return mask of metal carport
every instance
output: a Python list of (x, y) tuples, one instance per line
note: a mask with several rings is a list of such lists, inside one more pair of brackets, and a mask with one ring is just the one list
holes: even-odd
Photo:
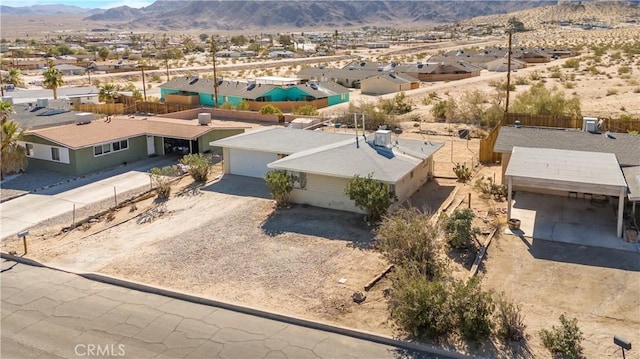
[(624, 200), (627, 189), (627, 185), (616, 156), (612, 153), (607, 153), (539, 148), (514, 147), (511, 156), (505, 175), (508, 188), (508, 197), (507, 218), (511, 219), (512, 199), (513, 187), (524, 187), (567, 192), (576, 192), (619, 197), (617, 216), (617, 236), (622, 238), (623, 230), (623, 218)]

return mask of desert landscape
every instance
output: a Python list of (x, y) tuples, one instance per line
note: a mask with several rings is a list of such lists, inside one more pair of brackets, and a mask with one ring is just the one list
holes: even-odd
[[(80, 272), (97, 272), (252, 307), (405, 339), (410, 339), (389, 317), (388, 301), (393, 275), (384, 276), (368, 291), (363, 287), (389, 268), (389, 263), (376, 248), (377, 232), (362, 221), (362, 215), (300, 205), (277, 208), (265, 186), (223, 174), (222, 162), (212, 166), (208, 183), (198, 185), (186, 174), (173, 182), (171, 199), (159, 202), (153, 194), (133, 195), (127, 205), (114, 207), (112, 201), (103, 201), (83, 210), (86, 223), (70, 230), (70, 214), (53, 218), (31, 228), (29, 258)], [(508, 74), (482, 70), (479, 76), (453, 81), (421, 82), (418, 88), (403, 92), (412, 110), (389, 120), (401, 130), (401, 138), (445, 143), (434, 157), (435, 178), (415, 193), (408, 203), (432, 214), (470, 208), (475, 216), (473, 224), (479, 228), (478, 239), (486, 248), (485, 260), (473, 267), (473, 259), (446, 257), (451, 278), (465, 280), (478, 272), (484, 289), (504, 294), (520, 307), (526, 325), (525, 340), (506, 344), (494, 338), (483, 343), (469, 343), (454, 335), (429, 344), (479, 357), (504, 358), (550, 358), (538, 332), (555, 324), (560, 313), (576, 319), (584, 336), (584, 358), (619, 358), (620, 350), (610, 338), (618, 334), (637, 344), (640, 339), (640, 270), (638, 253), (602, 251), (586, 246), (564, 247), (554, 243), (536, 244), (518, 236), (503, 234), (507, 222), (505, 199), (488, 196), (473, 184), (484, 177), (501, 184), (502, 172), (499, 163), (479, 163), (480, 139), (496, 126), (481, 118), (463, 120), (466, 100), (475, 95), (475, 105), (482, 110), (506, 104), (502, 89)], [(451, 51), (469, 52), (492, 47), (508, 48), (508, 37), (503, 34), (473, 35), (488, 24), (505, 25), (515, 16), (530, 30), (514, 34), (513, 48), (575, 49), (578, 55), (530, 65), (511, 72), (510, 104), (539, 84), (578, 100), (581, 116), (623, 120), (640, 118), (640, 11), (637, 5), (585, 2), (521, 10), (508, 14), (482, 16), (457, 22), (453, 31), (466, 32), (458, 37), (422, 43), (393, 41), (388, 48), (370, 49), (359, 47), (338, 50), (328, 56), (304, 56), (288, 59), (248, 58), (215, 60), (219, 78), (245, 80), (263, 76), (294, 77), (305, 66), (343, 67), (354, 61), (412, 63)], [(31, 15), (28, 21), (2, 15), (2, 37), (11, 41), (28, 36), (71, 36), (113, 23), (89, 20), (79, 15), (59, 15), (53, 23), (48, 15)], [(148, 61), (159, 69), (146, 71), (146, 97), (152, 101), (160, 101), (160, 87), (169, 78), (194, 75), (213, 79), (211, 53), (189, 53), (180, 59)], [(113, 84), (122, 88), (143, 89), (140, 71), (127, 72), (64, 76), (65, 86), (79, 86)], [(374, 96), (349, 88), (349, 102), (318, 109), (318, 116), (325, 120), (348, 116), (353, 107), (395, 99), (396, 93)], [(460, 118), (439, 118), (433, 109), (442, 101), (458, 102)], [(41, 89), (42, 71), (23, 71), (24, 89)], [(205, 30), (183, 28), (162, 32), (177, 40), (185, 37), (196, 38)], [(2, 240), (2, 252), (20, 253), (23, 243), (13, 236)], [(473, 175), (468, 182), (458, 181), (453, 168), (459, 163), (469, 166)], [(608, 28), (578, 26), (587, 18), (596, 19), (591, 23), (610, 24)], [(321, 131), (353, 133), (353, 128), (326, 126)], [(238, 30), (223, 29), (214, 31), (225, 38), (239, 35)], [(354, 292), (365, 292), (366, 300), (360, 304), (351, 299)], [(153, 27), (141, 27), (133, 31), (153, 36)], [(458, 138), (459, 129), (470, 129), (471, 139)], [(627, 359), (640, 358), (638, 349), (626, 352)], [(414, 35), (428, 30), (411, 28), (405, 31)]]

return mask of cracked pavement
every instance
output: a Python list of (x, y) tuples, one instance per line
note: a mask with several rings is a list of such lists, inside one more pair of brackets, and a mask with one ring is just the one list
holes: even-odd
[(50, 269), (21, 264), (3, 259), (1, 279), (1, 358), (77, 358), (100, 357), (139, 358), (409, 358), (433, 358), (425, 353), (412, 353), (401, 349), (354, 338), (217, 308), (123, 288), (86, 279), (79, 276)]

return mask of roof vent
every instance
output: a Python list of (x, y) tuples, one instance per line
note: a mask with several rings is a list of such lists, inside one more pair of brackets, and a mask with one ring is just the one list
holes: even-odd
[(389, 130), (377, 130), (374, 135), (374, 144), (375, 146), (384, 147), (391, 147), (391, 131)]
[(583, 117), (583, 121), (582, 130), (584, 132), (595, 133), (593, 134), (599, 133), (600, 128), (602, 125), (602, 121), (597, 118), (593, 117)]
[(189, 83), (187, 84), (192, 85), (199, 81), (199, 77), (198, 76), (194, 76), (189, 82)]
[(40, 108), (44, 108), (48, 107), (48, 99), (44, 98), (39, 98), (41, 99), (37, 99), (36, 103), (36, 107)]
[(94, 116), (93, 113), (83, 112), (81, 113), (76, 113), (75, 120), (77, 121), (75, 121), (77, 125), (81, 125), (88, 124), (92, 122)]
[(211, 121), (211, 113), (199, 113), (198, 116), (198, 121), (199, 125), (208, 125)]

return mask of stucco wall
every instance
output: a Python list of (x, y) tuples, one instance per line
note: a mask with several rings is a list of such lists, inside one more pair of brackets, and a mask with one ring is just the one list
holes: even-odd
[(210, 146), (209, 143), (217, 140), (239, 134), (244, 133), (244, 129), (226, 129), (224, 130), (215, 130), (208, 133), (199, 138), (198, 143), (199, 148), (197, 149), (201, 153), (207, 151), (217, 154), (222, 154), (222, 148), (218, 147)]
[(128, 149), (110, 153), (100, 156), (94, 156), (94, 151), (93, 146), (88, 148), (72, 151), (72, 163), (75, 163), (76, 174), (84, 174), (107, 168), (118, 166), (126, 162), (131, 162), (147, 158), (146, 136), (139, 136), (129, 139)]
[(397, 205), (401, 204), (404, 202), (427, 182), (429, 175), (432, 174), (433, 168), (433, 161), (429, 158), (419, 165), (410, 173), (397, 182), (395, 186), (396, 195), (398, 198)]
[(349, 180), (342, 178), (324, 176), (311, 174), (307, 174), (307, 180), (305, 189), (294, 189), (291, 194), (290, 199), (292, 203), (304, 204), (331, 209), (348, 211), (358, 213), (364, 213), (364, 211), (357, 207), (344, 193), (344, 189)]

